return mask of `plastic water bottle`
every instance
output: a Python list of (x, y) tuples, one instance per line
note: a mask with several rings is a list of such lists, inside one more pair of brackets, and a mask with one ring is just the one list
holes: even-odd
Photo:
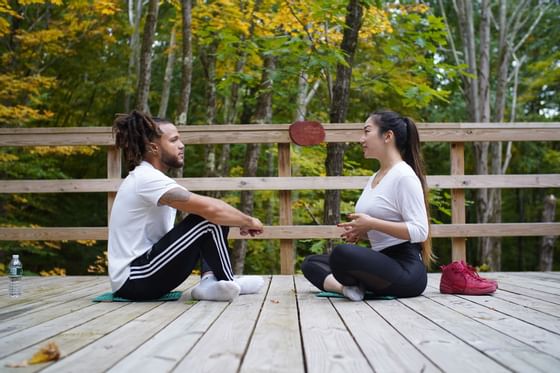
[(22, 272), (23, 274), (22, 264), (19, 259), (19, 255), (13, 255), (11, 261), (9, 265), (9, 293), (10, 297), (15, 298), (21, 296), (22, 292), (21, 286)]

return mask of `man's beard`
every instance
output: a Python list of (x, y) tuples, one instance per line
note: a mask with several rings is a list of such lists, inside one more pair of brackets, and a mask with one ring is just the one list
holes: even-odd
[(165, 152), (164, 153), (163, 151), (161, 160), (163, 164), (164, 164), (169, 168), (179, 168), (183, 167), (184, 163), (183, 159), (182, 161), (178, 156), (172, 156)]

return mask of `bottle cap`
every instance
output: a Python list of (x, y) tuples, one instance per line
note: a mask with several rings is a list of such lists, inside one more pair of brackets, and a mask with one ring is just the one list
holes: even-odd
[(15, 259), (19, 259), (19, 255), (17, 254), (13, 254), (12, 258), (13, 257)]

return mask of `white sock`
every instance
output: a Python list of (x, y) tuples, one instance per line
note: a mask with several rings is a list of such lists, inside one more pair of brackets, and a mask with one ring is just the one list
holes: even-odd
[(203, 277), (198, 285), (192, 289), (191, 295), (193, 299), (202, 300), (225, 301), (230, 301), (236, 298), (240, 292), (240, 286), (233, 281), (218, 281), (214, 275), (209, 275)]
[(343, 289), (343, 295), (349, 299), (353, 301), (362, 301), (364, 298), (365, 293), (364, 292), (360, 287), (356, 286), (343, 286), (342, 291)]
[(251, 294), (258, 293), (264, 284), (264, 279), (260, 276), (244, 276), (236, 279), (235, 278), (235, 282), (239, 285), (241, 289), (240, 294)]

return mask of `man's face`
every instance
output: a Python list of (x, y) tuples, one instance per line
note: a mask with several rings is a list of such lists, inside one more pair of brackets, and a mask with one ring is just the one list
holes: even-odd
[(160, 159), (163, 164), (169, 168), (181, 168), (184, 164), (184, 145), (180, 139), (179, 133), (175, 125), (168, 123), (158, 125), (163, 134), (159, 140), (159, 144), (161, 148)]

